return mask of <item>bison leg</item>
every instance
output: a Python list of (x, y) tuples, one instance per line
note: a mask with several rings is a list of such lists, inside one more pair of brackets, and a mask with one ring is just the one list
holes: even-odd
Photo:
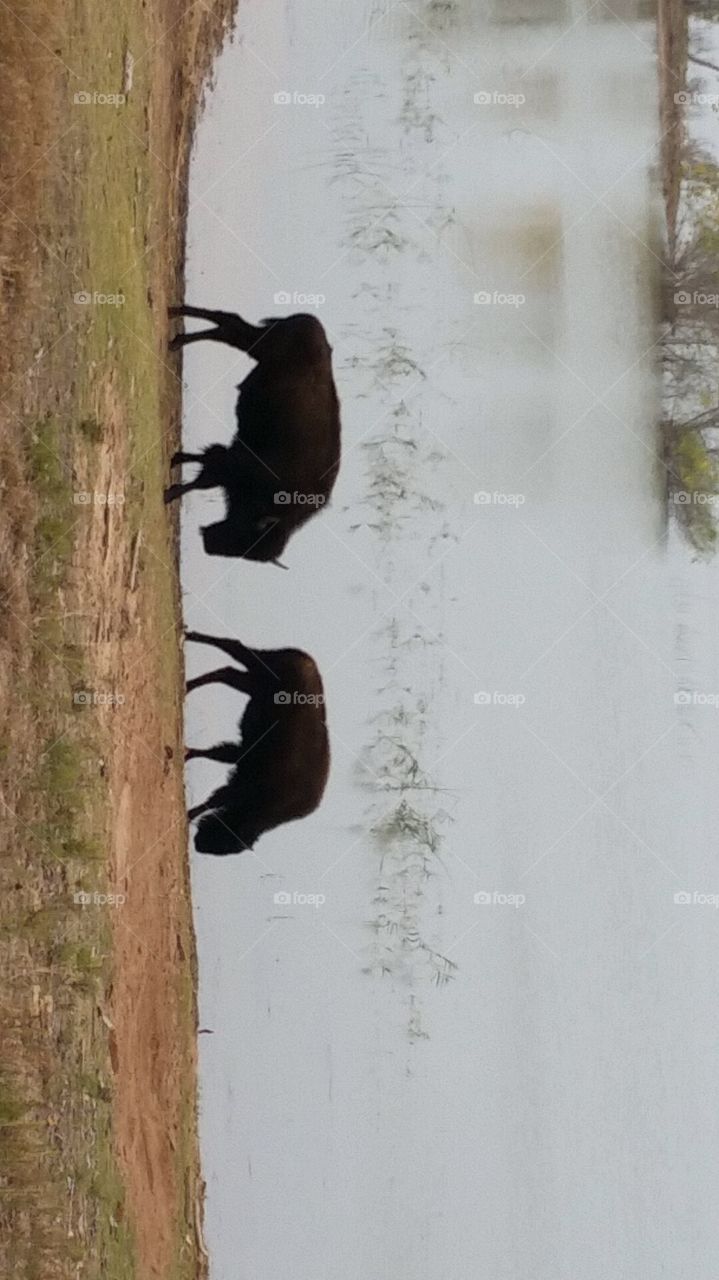
[(205, 802), (195, 806), (188, 810), (188, 820), (193, 821), (205, 812), (211, 807), (208, 800)]
[(219, 788), (214, 792), (202, 803), (191, 808), (188, 812), (188, 819), (192, 821), (203, 813), (212, 810), (220, 809), (225, 805), (232, 801), (234, 795), (233, 788), (226, 786)]
[[(164, 502), (168, 504), (194, 489), (206, 489), (218, 487), (218, 481), (215, 473), (215, 469), (211, 466), (204, 465), (192, 482), (171, 484), (164, 492)], [(205, 462), (205, 455), (201, 455), (196, 458), (192, 455), (182, 455), (189, 459)]]
[(187, 641), (206, 644), (217, 648), (238, 662), (248, 667), (258, 661), (256, 652), (248, 648), (236, 639), (216, 637), (193, 631), (187, 631), (185, 637)]
[(199, 758), (207, 759), (222, 763), (233, 765), (237, 764), (242, 751), (241, 746), (236, 743), (226, 743), (210, 749), (187, 749), (185, 755), (186, 761)]
[(180, 498), (185, 494), (199, 487), (204, 487), (199, 485), (197, 480), (183, 484), (181, 483), (174, 484), (165, 489), (164, 494), (164, 500), (165, 504), (170, 504), (171, 502)]
[(206, 320), (215, 325), (219, 326), (238, 318), (234, 313), (195, 307), (188, 305), (181, 305), (168, 308), (168, 317), (173, 318), (185, 317)]
[(204, 455), (185, 452), (181, 450), (174, 453), (171, 459), (171, 468), (190, 462), (202, 463)]
[(186, 689), (188, 693), (197, 688), (214, 683), (222, 683), (251, 696), (254, 691), (254, 683), (246, 673), (238, 671), (232, 667), (224, 667), (187, 681)]
[(168, 345), (168, 349), (172, 352), (178, 351), (187, 345), (205, 339), (224, 340), (221, 336), (219, 329), (211, 329), (188, 333), (180, 333), (173, 336)]
[(175, 335), (170, 344), (170, 350), (177, 350), (188, 343), (206, 339), (219, 341), (249, 353), (252, 348), (266, 333), (265, 329), (251, 325), (235, 313), (210, 310), (188, 306), (169, 308), (170, 317), (181, 316), (205, 320), (216, 326), (214, 329), (201, 331), (197, 333)]

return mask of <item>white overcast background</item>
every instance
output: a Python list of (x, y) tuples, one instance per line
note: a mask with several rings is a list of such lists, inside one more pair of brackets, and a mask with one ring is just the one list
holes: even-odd
[[(301, 646), (316, 658), (325, 679), (334, 763), (319, 811), (260, 840), (253, 855), (217, 860), (192, 855), (200, 962), (201, 1070), (201, 1122), (212, 1280), (660, 1280), (715, 1280), (719, 1269), (719, 1081), (716, 1025), (719, 949), (718, 815), (717, 565), (694, 565), (670, 532), (654, 461), (658, 412), (652, 235), (662, 210), (655, 185), (658, 139), (654, 24), (633, 21), (631, 5), (552, 0), (342, 1), (244, 0), (197, 135), (192, 173), (186, 302), (258, 318), (313, 306), (275, 303), (276, 295), (313, 295), (331, 341), (343, 411), (344, 461), (331, 506), (291, 540), (284, 557), (290, 570), (205, 557), (197, 528), (222, 513), (220, 493), (183, 500), (183, 577), (186, 625), (264, 647)], [(209, 342), (185, 351), (185, 447), (231, 439), (237, 384), (253, 366), (247, 357)], [(232, 735), (245, 703), (239, 694), (215, 688), (187, 699), (187, 743), (205, 747)], [(191, 762), (187, 794), (193, 804), (223, 777), (221, 767)], [(219, 665), (211, 651), (187, 645), (188, 675)], [(325, 901), (277, 906), (278, 891)]]

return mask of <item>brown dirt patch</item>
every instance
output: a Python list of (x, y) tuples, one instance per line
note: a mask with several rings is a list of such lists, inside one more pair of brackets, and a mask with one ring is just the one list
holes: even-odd
[[(194, 1138), (188, 1092), (196, 1070), (194, 995), (194, 940), (189, 909), (180, 684), (173, 704), (158, 696), (158, 662), (170, 660), (176, 676), (182, 667), (176, 629), (162, 636), (142, 568), (143, 528), (129, 536), (123, 504), (92, 506), (77, 570), (74, 597), (86, 631), (84, 649), (92, 654), (93, 688), (122, 699), (99, 710), (107, 752), (103, 766), (108, 785), (111, 891), (126, 900), (112, 912), (113, 979), (106, 1006), (112, 1026), (113, 1124), (137, 1249), (139, 1279), (170, 1276), (178, 1245), (178, 1202), (195, 1201), (197, 1169), (178, 1170), (178, 1163)], [(110, 387), (102, 410), (103, 442), (94, 461), (93, 488), (112, 496), (119, 476), (127, 475), (127, 425)], [(190, 966), (191, 981), (178, 984), (178, 976)], [(188, 1187), (178, 1186), (178, 1175), (188, 1174)]]

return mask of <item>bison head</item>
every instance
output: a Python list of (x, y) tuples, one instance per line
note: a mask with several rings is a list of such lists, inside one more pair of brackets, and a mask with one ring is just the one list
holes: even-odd
[(264, 516), (256, 518), (230, 518), (201, 529), (205, 553), (212, 555), (238, 557), (261, 562), (276, 562), (284, 550), (289, 536), (289, 531), (278, 516)]
[(224, 810), (220, 813), (207, 814), (200, 819), (195, 836), (195, 849), (200, 853), (221, 856), (239, 853), (252, 849), (261, 832), (247, 821), (247, 817), (232, 810)]

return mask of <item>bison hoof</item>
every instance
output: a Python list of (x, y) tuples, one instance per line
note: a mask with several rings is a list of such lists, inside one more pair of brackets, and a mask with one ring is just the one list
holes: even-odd
[(175, 352), (181, 349), (183, 345), (183, 334), (178, 334), (171, 339), (168, 345), (170, 351)]
[(183, 306), (170, 306), (167, 310), (168, 318), (175, 318), (183, 314)]

